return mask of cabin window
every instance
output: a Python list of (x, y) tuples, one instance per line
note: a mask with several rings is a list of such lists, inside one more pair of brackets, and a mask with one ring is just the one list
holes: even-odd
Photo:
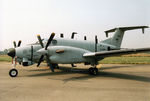
[(52, 44), (55, 45), (57, 44), (57, 40), (52, 40)]

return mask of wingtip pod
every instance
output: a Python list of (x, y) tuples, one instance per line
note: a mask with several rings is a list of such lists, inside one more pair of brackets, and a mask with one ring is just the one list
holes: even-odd
[(115, 32), (115, 30), (118, 28), (115, 28), (105, 31), (106, 35), (106, 37), (108, 37), (108, 33)]
[(145, 28), (149, 28), (149, 26), (145, 26)]
[(149, 26), (143, 26), (142, 31), (143, 35), (145, 32), (145, 28), (149, 28)]
[(149, 26), (143, 26), (143, 28), (149, 28)]

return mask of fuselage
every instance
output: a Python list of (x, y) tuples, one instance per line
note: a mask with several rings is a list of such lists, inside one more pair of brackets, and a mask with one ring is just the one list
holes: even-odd
[[(117, 49), (116, 47), (111, 45), (107, 44), (101, 42), (97, 44), (95, 44), (95, 42), (84, 40), (79, 40), (69, 39), (59, 38), (55, 38), (51, 41), (53, 42), (49, 45), (49, 47), (58, 46), (62, 46), (76, 48), (84, 50), (87, 52), (103, 51), (108, 51), (113, 49), (113, 50)], [(36, 52), (42, 48), (40, 44), (38, 42), (33, 44), (32, 44), (16, 48), (16, 55), (21, 62), (24, 62), (31, 61), (31, 64), (37, 62), (38, 62), (39, 59), (41, 55), (38, 53)], [(47, 39), (44, 39), (43, 42), (45, 46), (47, 42)], [(95, 51), (96, 46), (97, 48)]]
[(101, 42), (96, 45), (95, 42), (91, 41), (84, 40), (80, 40), (68, 39), (57, 38), (53, 39), (51, 46), (68, 46), (75, 47), (87, 50), (93, 52), (95, 52), (95, 48), (97, 47), (97, 51), (105, 51), (118, 49), (118, 47), (104, 43)]

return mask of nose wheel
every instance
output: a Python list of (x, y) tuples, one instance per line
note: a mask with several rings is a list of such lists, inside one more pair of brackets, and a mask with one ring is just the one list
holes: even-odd
[(89, 74), (93, 75), (97, 75), (98, 73), (98, 69), (96, 67), (92, 68), (93, 67), (89, 68)]
[(16, 77), (18, 74), (18, 73), (17, 69), (14, 68), (9, 71), (9, 75), (12, 77)]

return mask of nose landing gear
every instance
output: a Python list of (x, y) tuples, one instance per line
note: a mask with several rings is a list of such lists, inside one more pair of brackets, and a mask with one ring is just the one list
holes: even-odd
[(14, 57), (12, 60), (12, 62), (13, 68), (9, 71), (9, 75), (12, 77), (16, 77), (18, 75), (18, 71), (19, 70), (15, 69), (17, 61), (16, 63), (16, 59), (18, 58)]

